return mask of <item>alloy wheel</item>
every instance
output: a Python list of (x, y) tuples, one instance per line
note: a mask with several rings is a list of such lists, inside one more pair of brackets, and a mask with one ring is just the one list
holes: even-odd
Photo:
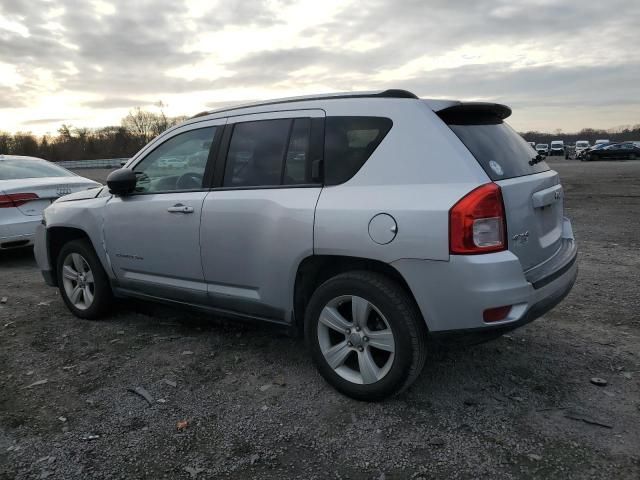
[(318, 328), (317, 332), (320, 349), (329, 366), (340, 376), (350, 382), (358, 384), (372, 384), (384, 378), (392, 367), (395, 351), (395, 341), (389, 322), (376, 306), (364, 298), (350, 295), (343, 295), (330, 300), (322, 310), (318, 320)]
[(74, 306), (80, 310), (86, 310), (91, 306), (94, 300), (95, 290), (94, 276), (90, 266), (85, 258), (80, 253), (70, 253), (64, 258), (62, 276), (64, 290), (69, 300)]

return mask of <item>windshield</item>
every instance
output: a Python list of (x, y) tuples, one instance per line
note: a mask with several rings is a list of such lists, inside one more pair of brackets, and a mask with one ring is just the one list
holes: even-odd
[(549, 146), (546, 144), (539, 144), (535, 146), (537, 147), (535, 148), (541, 149), (546, 148)]
[(589, 146), (589, 142), (585, 141), (579, 141), (577, 142), (576, 143), (576, 147), (587, 147)]
[(30, 159), (2, 159), (0, 162), (0, 180), (10, 180), (26, 178), (64, 177), (75, 176), (72, 172), (57, 166), (44, 160)]
[(565, 145), (562, 143), (564, 142), (552, 142), (551, 145), (557, 147)]

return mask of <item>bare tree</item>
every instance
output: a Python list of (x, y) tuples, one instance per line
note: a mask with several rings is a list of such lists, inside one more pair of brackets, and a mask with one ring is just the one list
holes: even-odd
[(122, 126), (134, 135), (141, 137), (146, 143), (155, 136), (155, 129), (156, 123), (153, 113), (143, 110), (139, 107), (137, 107), (129, 112), (127, 116), (122, 121)]

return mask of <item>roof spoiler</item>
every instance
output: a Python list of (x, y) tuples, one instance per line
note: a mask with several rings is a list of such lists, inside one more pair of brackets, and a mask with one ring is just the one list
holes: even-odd
[(508, 106), (501, 104), (485, 102), (462, 102), (435, 112), (446, 124), (483, 124), (500, 123), (511, 115), (512, 111)]

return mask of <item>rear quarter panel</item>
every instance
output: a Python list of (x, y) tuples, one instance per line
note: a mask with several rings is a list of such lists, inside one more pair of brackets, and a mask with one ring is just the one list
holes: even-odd
[[(392, 119), (393, 127), (369, 159), (355, 176), (344, 184), (323, 188), (317, 205), (314, 238), (314, 253), (319, 254), (347, 255), (390, 262), (403, 258), (415, 258), (447, 261), (449, 257), (448, 234), (448, 210), (466, 193), (489, 180), (482, 168), (453, 133), (423, 102), (412, 100), (379, 100), (366, 102), (358, 101), (326, 102), (327, 116), (340, 115), (385, 116)], [(378, 213), (387, 213), (395, 218), (398, 229), (395, 239), (385, 246), (371, 241), (368, 230), (369, 221)]]

